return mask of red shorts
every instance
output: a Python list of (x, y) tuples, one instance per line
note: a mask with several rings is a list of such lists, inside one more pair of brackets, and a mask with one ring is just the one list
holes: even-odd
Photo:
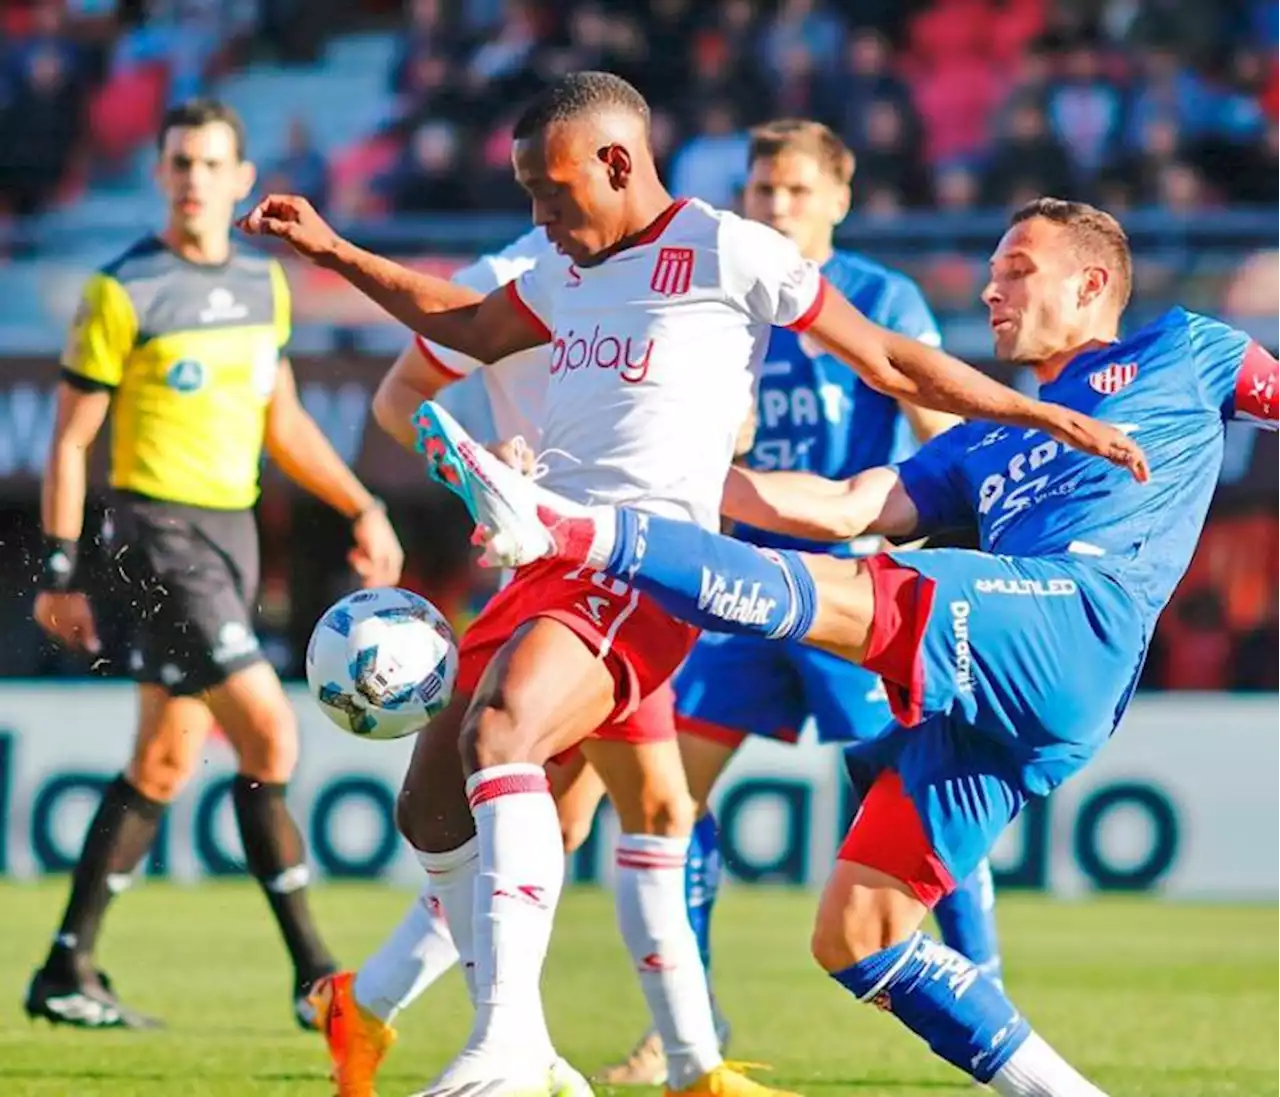
[[(456, 689), (464, 693), (474, 692), (490, 660), (520, 626), (538, 618), (550, 618), (568, 627), (605, 661), (614, 678), (616, 705), (605, 726), (620, 729), (602, 737), (632, 742), (675, 737), (669, 686), (665, 702), (654, 701), (655, 708), (640, 715), (642, 701), (663, 689), (692, 646), (698, 630), (670, 616), (653, 601), (625, 583), (585, 567), (573, 567), (560, 560), (546, 560), (519, 569), (510, 583), (497, 593), (468, 628), (461, 641)], [(649, 736), (646, 729), (662, 727), (661, 735)], [(661, 721), (654, 717), (666, 706)]]
[(860, 864), (884, 873), (905, 884), (922, 903), (931, 909), (940, 899), (955, 890), (955, 881), (928, 838), (916, 807), (904, 787), (900, 776), (892, 770), (885, 770), (874, 782), (864, 799), (838, 852), (837, 859)]

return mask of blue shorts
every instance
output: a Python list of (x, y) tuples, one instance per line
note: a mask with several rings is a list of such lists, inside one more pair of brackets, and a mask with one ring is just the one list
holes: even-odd
[[(877, 601), (867, 664), (881, 673), (899, 724), (865, 750), (863, 761), (884, 771), (870, 790), (840, 856), (883, 870), (911, 885), (921, 897), (935, 900), (975, 869), (998, 836), (1031, 796), (1045, 796), (1088, 762), (1113, 732), (1135, 689), (1146, 653), (1147, 622), (1131, 596), (1095, 563), (1078, 557), (1017, 558), (943, 549), (886, 554), (871, 562)], [(919, 826), (903, 821), (913, 813)]]
[(882, 683), (874, 673), (828, 653), (793, 641), (779, 643), (753, 637), (706, 633), (697, 642), (675, 680), (679, 730), (735, 746), (752, 734), (794, 743), (806, 719), (814, 717), (820, 742), (858, 743), (875, 739), (889, 731), (894, 721)]

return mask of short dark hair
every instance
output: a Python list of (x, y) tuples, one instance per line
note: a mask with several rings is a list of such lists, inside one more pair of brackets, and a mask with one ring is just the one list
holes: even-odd
[(1116, 291), (1121, 309), (1127, 306), (1132, 292), (1132, 256), (1128, 237), (1123, 227), (1114, 216), (1090, 204), (1043, 196), (1026, 203), (1011, 214), (1010, 226), (1035, 218), (1042, 218), (1067, 229), (1078, 252), (1084, 257), (1101, 261), (1117, 275)]
[(542, 91), (528, 104), (515, 123), (512, 136), (517, 140), (526, 139), (544, 131), (547, 127), (597, 110), (618, 109), (631, 113), (642, 119), (647, 131), (650, 115), (648, 103), (638, 90), (622, 77), (604, 71), (581, 71), (568, 74)]
[(813, 158), (824, 172), (839, 183), (846, 186), (850, 184), (855, 170), (854, 154), (834, 131), (820, 122), (801, 119), (779, 119), (756, 126), (750, 131), (748, 163), (752, 165), (759, 159), (770, 159), (789, 151), (805, 154)]
[(168, 132), (174, 129), (195, 128), (222, 122), (231, 129), (234, 138), (236, 159), (243, 160), (246, 152), (246, 137), (244, 124), (238, 113), (230, 106), (218, 100), (206, 98), (197, 98), (184, 101), (167, 109), (162, 119), (157, 135), (157, 148), (163, 150)]

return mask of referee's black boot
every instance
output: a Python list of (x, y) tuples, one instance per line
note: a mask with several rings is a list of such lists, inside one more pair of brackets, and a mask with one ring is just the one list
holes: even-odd
[(57, 978), (44, 967), (34, 973), (28, 986), (23, 1008), (30, 1019), (44, 1018), (51, 1023), (89, 1029), (122, 1028), (144, 1030), (164, 1028), (161, 1021), (130, 1009), (117, 998), (105, 973), (97, 971), (92, 978)]

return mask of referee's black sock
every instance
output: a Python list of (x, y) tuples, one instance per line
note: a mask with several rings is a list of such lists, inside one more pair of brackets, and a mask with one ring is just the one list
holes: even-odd
[(64, 916), (44, 967), (52, 978), (69, 980), (94, 977), (93, 953), (103, 917), (112, 898), (131, 884), (133, 872), (151, 847), (167, 805), (144, 796), (121, 773), (107, 787), (86, 834), (84, 845), (72, 876), (72, 888)]
[(233, 802), (249, 871), (259, 882), (275, 917), (294, 965), (299, 984), (307, 984), (337, 967), (312, 920), (306, 893), (309, 876), (302, 837), (286, 806), (284, 784), (261, 782), (241, 774), (234, 779), (232, 791)]

